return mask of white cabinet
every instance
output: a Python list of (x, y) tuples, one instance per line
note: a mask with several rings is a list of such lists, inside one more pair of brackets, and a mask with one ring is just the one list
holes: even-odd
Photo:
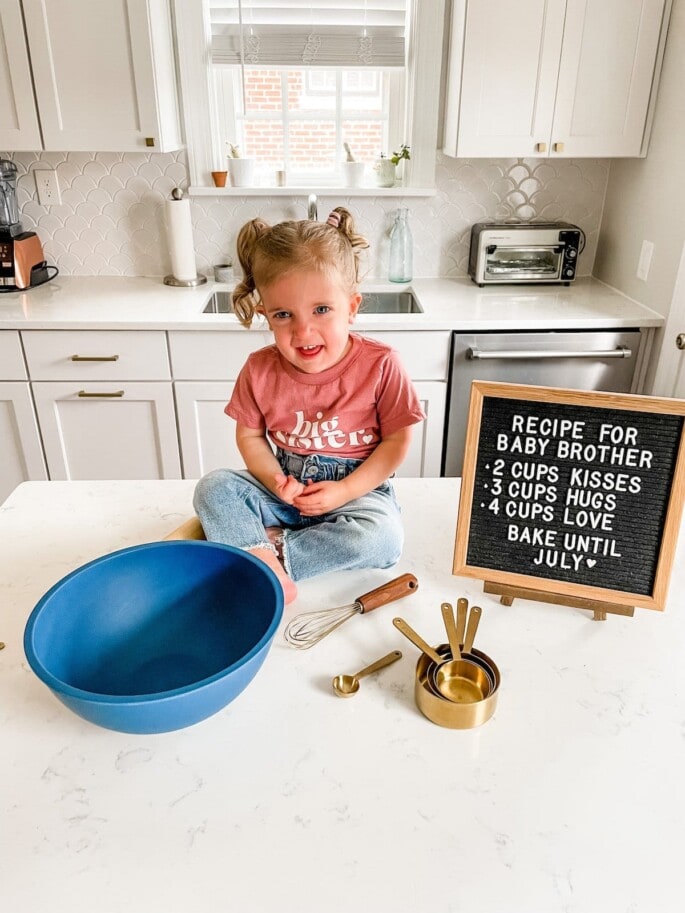
[(607, 157), (645, 155), (670, 8), (670, 0), (519, 0), (515, 5), (507, 0), (455, 0), (453, 7), (445, 123), (444, 152), (460, 157)]
[[(171, 331), (169, 339), (184, 477), (198, 478), (213, 469), (221, 467), (243, 468), (244, 464), (235, 443), (235, 422), (222, 411), (230, 397), (236, 377), (249, 353), (273, 341), (270, 333), (228, 333)], [(373, 333), (366, 334), (385, 342), (397, 350), (412, 378), (427, 416), (426, 421), (415, 427), (411, 448), (397, 475), (411, 477), (440, 475), (440, 469), (445, 418), (447, 375), (450, 338), (449, 332), (424, 332), (417, 334), (401, 332)]]
[(77, 0), (0, 0), (0, 148), (7, 150), (110, 151), (131, 152), (149, 150), (163, 152), (182, 147), (179, 121), (169, 0), (120, 0), (116, 4)]
[(216, 468), (227, 467), (235, 469), (244, 468), (244, 463), (235, 442), (235, 421), (224, 413), (224, 409), (232, 394), (234, 383), (225, 381), (198, 381), (194, 382), (178, 382), (174, 384), (178, 422), (178, 427), (183, 466), (183, 474), (185, 478), (197, 479)]
[(0, 148), (4, 150), (41, 150), (43, 146), (34, 98), (30, 63), (26, 46), (20, 0), (0, 0)]
[(0, 443), (0, 504), (4, 501), (17, 485), (27, 480), (46, 480), (47, 476), (36, 418), (32, 401), (18, 333), (14, 331), (0, 331)]
[(107, 479), (169, 479), (181, 477), (174, 405), (164, 331), (26, 331), (22, 334), (50, 478), (74, 480)]
[(426, 415), (425, 421), (415, 426), (410, 450), (396, 473), (398, 477), (440, 477), (442, 449), (445, 423), (446, 395), (449, 359), (450, 332), (420, 332), (419, 333), (397, 332), (378, 333), (372, 332), (365, 334), (389, 345), (397, 351), (414, 384)]
[(415, 426), (411, 445), (406, 457), (396, 473), (398, 477), (439, 477), (441, 472), (441, 460), (445, 421), (447, 384), (443, 382), (418, 381), (414, 384), (426, 416), (425, 421)]

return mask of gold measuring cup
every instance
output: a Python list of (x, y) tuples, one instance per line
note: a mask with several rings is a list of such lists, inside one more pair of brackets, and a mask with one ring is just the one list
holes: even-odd
[[(499, 670), (493, 661), (485, 654), (474, 648), (471, 654), (490, 670), (494, 684), (487, 697), (482, 700), (465, 703), (454, 702), (445, 698), (433, 688), (433, 662), (425, 653), (420, 656), (416, 667), (414, 697), (417, 707), (426, 718), (440, 726), (453, 729), (468, 729), (482, 725), (493, 715), (497, 706), (501, 678)], [(449, 655), (449, 648), (447, 644), (438, 646), (436, 651), (438, 655)]]
[(433, 684), (443, 699), (453, 702), (464, 703), (481, 701), (489, 695), (491, 688), (490, 679), (481, 667), (470, 661), (463, 658), (451, 659), (452, 653), (445, 657), (436, 651), (401, 618), (394, 618), (392, 624), (428, 657), (430, 663), (429, 672)]

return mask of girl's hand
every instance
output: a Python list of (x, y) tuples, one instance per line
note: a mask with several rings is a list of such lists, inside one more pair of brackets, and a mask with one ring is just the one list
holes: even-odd
[(275, 493), (286, 503), (294, 505), (295, 499), (305, 491), (305, 486), (294, 477), (279, 473), (274, 477), (275, 487)]
[(350, 500), (343, 481), (326, 481), (314, 483), (310, 482), (291, 502), (304, 516), (320, 516), (342, 506)]

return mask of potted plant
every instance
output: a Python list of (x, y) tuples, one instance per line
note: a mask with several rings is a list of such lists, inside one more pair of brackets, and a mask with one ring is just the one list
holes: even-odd
[(398, 151), (393, 152), (389, 157), (383, 152), (374, 165), (374, 169), (376, 176), (376, 184), (380, 187), (392, 187), (395, 185), (397, 176), (397, 166), (404, 160), (411, 160), (410, 148), (407, 144), (403, 143)]
[(237, 187), (247, 187), (253, 185), (253, 178), (254, 160), (251, 158), (243, 158), (240, 153), (239, 147), (235, 144), (228, 142), (228, 170), (232, 186)]

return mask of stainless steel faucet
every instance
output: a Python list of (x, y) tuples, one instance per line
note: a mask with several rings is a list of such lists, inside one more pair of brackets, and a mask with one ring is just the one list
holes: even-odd
[(318, 218), (318, 211), (317, 198), (316, 194), (310, 194), (308, 198), (308, 220), (312, 220), (316, 221)]

